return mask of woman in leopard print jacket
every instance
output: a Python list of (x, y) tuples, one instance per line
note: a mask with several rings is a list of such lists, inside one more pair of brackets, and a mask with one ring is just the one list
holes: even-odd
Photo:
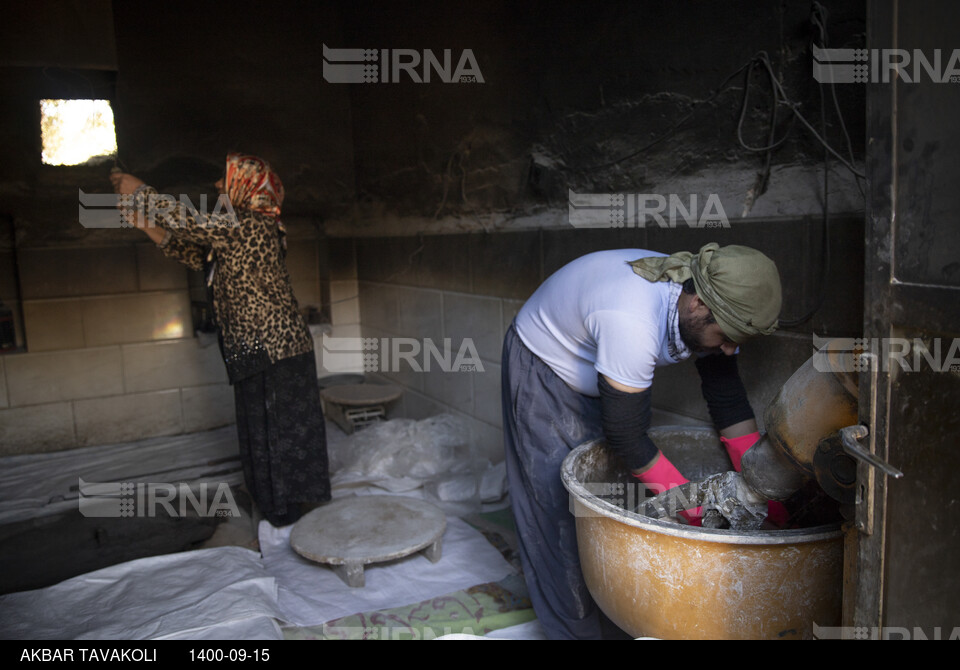
[(206, 215), (190, 210), (174, 198), (161, 195), (132, 175), (116, 174), (111, 177), (116, 192), (133, 197), (124, 215), (158, 244), (163, 253), (195, 270), (203, 270), (205, 257), (213, 260), (212, 281), (215, 317), (220, 330), (221, 348), (231, 384), (235, 392), (238, 436), (246, 486), (262, 514), (277, 527), (297, 521), (304, 507), (331, 499), (325, 429), (320, 403), (312, 338), (300, 313), (285, 264), (284, 230), (279, 218), (284, 193), (282, 183), (266, 162), (254, 156), (229, 154), (223, 179), (217, 182), (217, 189), (229, 198), (229, 206)]

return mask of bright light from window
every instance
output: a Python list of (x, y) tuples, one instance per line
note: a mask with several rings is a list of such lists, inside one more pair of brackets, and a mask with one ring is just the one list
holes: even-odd
[(108, 158), (116, 154), (117, 148), (112, 109), (108, 100), (40, 100), (41, 120), (42, 162), (48, 165), (77, 165), (85, 163), (96, 157)]

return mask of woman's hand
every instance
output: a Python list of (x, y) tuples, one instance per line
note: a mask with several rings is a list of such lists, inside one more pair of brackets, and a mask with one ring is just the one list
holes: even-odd
[[(119, 203), (117, 204), (121, 209), (121, 215), (129, 226), (142, 230), (154, 243), (161, 244), (166, 234), (163, 229), (148, 224), (143, 212), (125, 208)], [(110, 180), (116, 193), (123, 195), (131, 195), (145, 182), (130, 174), (119, 172), (115, 172), (110, 174)]]
[(119, 172), (110, 174), (110, 180), (114, 188), (114, 192), (123, 195), (132, 195), (138, 187), (142, 186), (144, 182), (138, 178), (130, 174)]

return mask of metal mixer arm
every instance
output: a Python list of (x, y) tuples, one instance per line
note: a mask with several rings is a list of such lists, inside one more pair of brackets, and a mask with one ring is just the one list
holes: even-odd
[(850, 456), (877, 468), (889, 476), (896, 478), (903, 478), (902, 472), (862, 447), (857, 441), (870, 435), (867, 427), (862, 425), (853, 425), (840, 429), (840, 435), (844, 450)]

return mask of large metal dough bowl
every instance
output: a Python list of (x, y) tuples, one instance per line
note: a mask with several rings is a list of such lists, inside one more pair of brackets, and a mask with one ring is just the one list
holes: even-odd
[[(695, 528), (631, 513), (636, 503), (633, 480), (599, 439), (579, 445), (563, 460), (562, 479), (571, 497), (571, 508), (575, 515), (580, 558), (587, 586), (602, 611), (623, 630), (635, 637), (670, 639), (811, 639), (816, 627), (840, 626), (843, 537), (839, 525), (780, 531), (741, 531)], [(693, 480), (731, 468), (715, 431), (707, 428), (663, 427), (650, 430), (651, 437), (684, 475)]]

